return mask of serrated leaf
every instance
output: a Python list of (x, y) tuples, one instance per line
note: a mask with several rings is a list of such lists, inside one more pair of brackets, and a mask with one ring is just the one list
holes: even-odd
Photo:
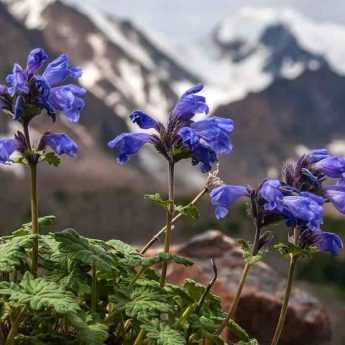
[(73, 229), (67, 229), (61, 232), (57, 233), (50, 234), (59, 244), (59, 249), (60, 253), (64, 254), (73, 261), (78, 261), (90, 265), (96, 263), (97, 268), (109, 271), (116, 270), (116, 261), (113, 255), (105, 250), (105, 243), (101, 241), (89, 239), (81, 236)]
[(165, 262), (169, 263), (174, 262), (185, 266), (189, 266), (194, 265), (192, 261), (186, 258), (182, 257), (169, 253), (160, 253), (155, 256), (149, 257), (143, 259), (142, 266), (147, 267), (148, 267)]
[(194, 219), (198, 219), (199, 217), (199, 211), (196, 205), (192, 204), (189, 204), (185, 205), (178, 205), (175, 207), (176, 211), (186, 216), (190, 217)]
[(153, 321), (155, 322), (145, 323), (142, 327), (145, 331), (147, 338), (153, 341), (157, 345), (186, 345), (186, 341), (185, 337), (183, 333), (177, 330), (172, 328), (169, 324), (157, 321)]
[(273, 246), (273, 248), (279, 252), (283, 257), (288, 258), (292, 255), (298, 257), (300, 256), (305, 257), (310, 257), (316, 252), (315, 248), (302, 248), (291, 243), (280, 243)]
[(145, 194), (144, 197), (146, 199), (148, 199), (155, 204), (166, 209), (171, 205), (171, 201), (169, 200), (163, 200), (158, 192), (154, 194)]
[(82, 344), (89, 345), (103, 345), (105, 341), (108, 337), (108, 331), (106, 325), (99, 323), (90, 323), (86, 322), (83, 318), (78, 315), (74, 314), (69, 314), (67, 318), (72, 325), (76, 328), (79, 334), (79, 338)]
[(0, 243), (0, 271), (5, 272), (11, 272), (22, 266), (26, 264), (27, 255), (27, 251), (31, 249), (33, 245), (34, 237), (33, 235), (26, 235), (22, 236), (14, 236), (7, 239), (4, 243)]
[(73, 294), (65, 290), (54, 282), (50, 282), (42, 278), (33, 278), (30, 273), (26, 272), (22, 280), (19, 284), (4, 282), (0, 282), (0, 295), (8, 296), (9, 301), (18, 305), (27, 307), (34, 311), (45, 310), (51, 308), (58, 314), (76, 313), (80, 311), (80, 308)]
[(236, 336), (239, 340), (246, 342), (250, 341), (251, 339), (247, 332), (239, 325), (233, 320), (230, 320), (227, 326), (230, 332)]
[(132, 267), (135, 267), (140, 265), (143, 259), (143, 256), (139, 253), (137, 249), (119, 240), (110, 240), (105, 243), (112, 249), (114, 254), (118, 256), (120, 261), (123, 263)]
[(239, 242), (241, 246), (242, 252), (243, 252), (242, 255), (245, 263), (249, 265), (253, 265), (258, 262), (261, 261), (265, 253), (263, 250), (260, 251), (256, 254), (258, 255), (252, 255), (250, 242), (245, 241), (243, 240), (239, 240)]

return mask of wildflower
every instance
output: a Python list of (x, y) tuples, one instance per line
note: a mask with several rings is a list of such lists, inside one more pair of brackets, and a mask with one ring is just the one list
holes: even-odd
[(345, 159), (339, 156), (328, 156), (325, 158), (320, 160), (313, 165), (314, 170), (315, 170), (329, 177), (334, 178), (341, 178), (343, 173), (345, 173)]
[(32, 117), (37, 116), (44, 108), (54, 120), (56, 112), (62, 111), (70, 121), (75, 122), (79, 121), (80, 113), (85, 105), (83, 98), (86, 94), (86, 90), (74, 84), (60, 85), (68, 78), (78, 79), (81, 75), (81, 69), (70, 64), (68, 56), (64, 53), (48, 64), (46, 68), (41, 75), (37, 73), (49, 57), (43, 49), (37, 48), (30, 52), (25, 70), (18, 64), (14, 64), (11, 74), (6, 77), (7, 86), (6, 91), (0, 89), (0, 103), (5, 109), (13, 114), (14, 119), (24, 121), (23, 117), (25, 114), (25, 121), (30, 121)]
[(53, 151), (59, 155), (66, 154), (70, 156), (70, 157), (74, 157), (77, 155), (78, 151), (78, 146), (67, 134), (63, 133), (54, 133), (48, 132), (43, 135), (40, 145), (40, 149), (44, 149), (48, 145)]
[(0, 161), (1, 163), (5, 163), (9, 161), (9, 159), (13, 152), (17, 150), (18, 146), (16, 139), (10, 138), (1, 138), (0, 141)]
[(222, 185), (217, 187), (210, 192), (211, 203), (215, 209), (217, 219), (224, 218), (228, 213), (231, 206), (239, 199), (244, 196), (249, 196), (249, 192), (247, 188), (243, 186), (237, 185)]
[(325, 189), (325, 194), (326, 196), (332, 203), (337, 210), (342, 213), (345, 214), (345, 183), (344, 179), (340, 179), (335, 185), (326, 186)]
[(319, 229), (313, 230), (306, 228), (300, 228), (300, 234), (298, 240), (299, 245), (303, 248), (308, 247), (316, 247), (321, 251), (330, 253), (332, 255), (336, 255), (343, 247), (343, 243), (341, 239), (337, 234), (330, 232), (326, 232)]
[(218, 156), (222, 154), (227, 154), (232, 151), (232, 147), (229, 137), (234, 127), (232, 120), (216, 116), (211, 116), (203, 120), (197, 121), (193, 121), (194, 115), (198, 113), (208, 114), (209, 110), (205, 97), (195, 94), (202, 90), (203, 85), (196, 85), (184, 93), (177, 102), (172, 111), (166, 126), (152, 118), (151, 116), (141, 111), (135, 111), (130, 116), (131, 121), (143, 129), (153, 129), (153, 134), (137, 133), (125, 133), (118, 136), (107, 144), (109, 147), (118, 151), (117, 163), (123, 164), (128, 161), (130, 156), (137, 153), (147, 142), (154, 145), (158, 152), (162, 154), (166, 159), (173, 163), (186, 158), (191, 158), (193, 165), (198, 165), (202, 172), (208, 172), (218, 160)]

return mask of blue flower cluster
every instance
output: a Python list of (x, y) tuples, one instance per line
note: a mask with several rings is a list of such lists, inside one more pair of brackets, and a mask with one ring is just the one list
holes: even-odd
[(153, 130), (153, 134), (143, 133), (123, 133), (116, 137), (108, 143), (108, 146), (118, 152), (117, 162), (120, 164), (126, 163), (131, 155), (135, 154), (147, 143), (154, 145), (157, 150), (170, 162), (175, 163), (181, 159), (192, 158), (192, 165), (199, 165), (201, 172), (209, 172), (220, 154), (227, 154), (232, 151), (232, 147), (229, 136), (234, 127), (232, 119), (215, 116), (210, 116), (202, 120), (194, 121), (193, 118), (196, 114), (201, 113), (208, 114), (209, 110), (205, 97), (196, 94), (203, 89), (203, 85), (196, 85), (184, 93), (177, 102), (170, 115), (166, 126), (155, 120), (147, 114), (141, 111), (135, 111), (130, 116), (131, 121), (143, 129), (149, 129)]
[[(322, 231), (321, 226), (323, 222), (324, 204), (329, 201), (333, 203), (337, 210), (345, 215), (345, 159), (341, 157), (332, 155), (326, 149), (312, 150), (309, 154), (301, 156), (296, 162), (288, 162), (283, 171), (282, 181), (275, 179), (265, 180), (255, 191), (249, 187), (234, 185), (222, 185), (215, 188), (210, 192), (211, 203), (215, 207), (216, 217), (220, 219), (226, 216), (231, 206), (241, 197), (246, 197), (250, 199), (255, 210), (253, 213), (261, 226), (269, 225), (272, 221), (284, 220), (289, 227), (298, 229), (299, 234), (298, 243), (301, 247), (317, 247), (322, 251), (329, 252), (334, 255), (342, 248), (343, 244), (339, 236), (333, 233)], [(335, 179), (334, 185), (324, 185), (326, 178)]]
[[(62, 54), (47, 65), (43, 72), (38, 73), (48, 59), (47, 53), (42, 48), (37, 48), (31, 51), (27, 59), (26, 67), (24, 68), (18, 64), (14, 64), (12, 71), (6, 78), (6, 85), (0, 85), (0, 109), (10, 114), (14, 119), (22, 123), (23, 127), (27, 127), (31, 120), (45, 110), (50, 117), (55, 121), (56, 117), (56, 113), (61, 112), (72, 122), (78, 122), (81, 112), (85, 105), (84, 97), (87, 91), (76, 84), (62, 84), (69, 78), (76, 79), (80, 77), (82, 73), (81, 69), (70, 64), (67, 54)], [(48, 146), (58, 154), (65, 154), (74, 157), (78, 150), (78, 146), (67, 134), (61, 133), (50, 133), (44, 133), (40, 142), (39, 149), (43, 150)], [(18, 132), (14, 138), (4, 138), (0, 139), (0, 163), (7, 163), (12, 153), (17, 150), (23, 153), (27, 150), (31, 148), (25, 133)]]

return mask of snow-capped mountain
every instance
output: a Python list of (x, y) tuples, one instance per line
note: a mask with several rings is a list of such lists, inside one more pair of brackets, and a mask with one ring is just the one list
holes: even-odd
[(203, 76), (216, 95), (215, 105), (243, 99), (250, 92), (257, 92), (265, 89), (277, 78), (295, 79), (305, 70), (316, 70), (328, 64), (337, 74), (345, 75), (345, 47), (343, 43), (345, 39), (345, 26), (331, 23), (317, 22), (291, 9), (283, 9), (242, 7), (241, 9), (222, 20), (214, 29), (208, 38), (189, 49), (193, 68), (201, 71)]

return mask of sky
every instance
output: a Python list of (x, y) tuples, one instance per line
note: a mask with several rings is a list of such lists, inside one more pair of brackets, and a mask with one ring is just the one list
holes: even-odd
[(171, 43), (179, 44), (181, 42), (194, 42), (202, 39), (223, 19), (237, 10), (242, 6), (254, 6), (279, 8), (280, 7), (291, 7), (301, 12), (307, 16), (321, 21), (334, 22), (345, 24), (345, 0), (339, 0), (251, 0), (253, 1), (244, 0), (136, 0), (68, 0), (72, 2), (83, 2), (99, 8), (114, 15), (134, 20), (136, 24), (154, 32), (159, 33), (169, 39)]

